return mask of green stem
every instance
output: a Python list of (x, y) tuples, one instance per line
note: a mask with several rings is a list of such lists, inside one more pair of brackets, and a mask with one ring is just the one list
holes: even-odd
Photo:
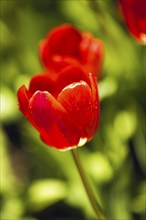
[(96, 214), (98, 220), (105, 220), (105, 218), (102, 210), (98, 202), (97, 201), (93, 192), (86, 176), (82, 166), (77, 152), (77, 147), (76, 149), (72, 149), (72, 154), (77, 168), (81, 178), (87, 194), (92, 207)]

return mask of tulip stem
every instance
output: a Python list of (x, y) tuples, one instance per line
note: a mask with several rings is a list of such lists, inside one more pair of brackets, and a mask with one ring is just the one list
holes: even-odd
[(87, 194), (91, 205), (96, 214), (98, 220), (105, 220), (105, 218), (102, 210), (98, 202), (97, 201), (93, 192), (86, 176), (82, 166), (81, 163), (81, 162), (78, 155), (77, 148), (76, 149), (72, 149), (72, 154), (77, 168), (81, 178)]

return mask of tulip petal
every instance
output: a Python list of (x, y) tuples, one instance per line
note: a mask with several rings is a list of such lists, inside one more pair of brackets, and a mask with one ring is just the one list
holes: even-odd
[(66, 24), (63, 25), (55, 28), (49, 33), (48, 38), (40, 42), (40, 55), (41, 59), (46, 67), (50, 67), (50, 62), (52, 62), (52, 59), (57, 61), (57, 59), (61, 59), (60, 55), (61, 56), (67, 55), (68, 56), (79, 57), (79, 45), (81, 40), (81, 36), (79, 32), (74, 28), (70, 25)]
[(146, 45), (146, 1), (144, 0), (123, 0), (119, 0), (119, 5), (120, 13), (121, 13), (123, 18), (124, 18), (127, 25), (127, 27), (134, 38), (140, 43)]
[(59, 94), (63, 89), (65, 87), (68, 85), (69, 85), (75, 82), (80, 82), (81, 80), (87, 82), (85, 83), (90, 83), (89, 79), (87, 75), (80, 66), (75, 66), (72, 65), (68, 66), (61, 71), (58, 75), (58, 77), (56, 81), (56, 94)]
[(89, 131), (91, 124), (90, 126), (90, 121), (92, 116), (93, 108), (93, 102), (92, 97), (91, 90), (87, 83), (83, 81), (75, 83), (73, 83), (65, 87), (59, 95), (57, 101), (62, 104), (67, 111), (70, 116), (70, 118), (71, 122), (75, 124), (75, 125), (81, 132), (81, 138), (88, 138), (90, 131)]
[(36, 126), (33, 124), (38, 130), (40, 133), (43, 140), (49, 145), (55, 147), (59, 149), (65, 149), (69, 147), (76, 146), (79, 141), (80, 134), (78, 130), (72, 124), (69, 120), (68, 114), (67, 113), (63, 106), (59, 103), (57, 101), (50, 93), (46, 92), (37, 91), (33, 96), (30, 101), (29, 106), (29, 117), (32, 118), (36, 125)]
[(25, 86), (26, 85), (24, 85), (20, 87), (17, 93), (18, 98), (19, 106), (20, 111), (26, 116), (27, 116), (28, 107), (29, 103), (29, 95), (27, 90)]
[(55, 28), (49, 33), (48, 38), (48, 43), (49, 47), (48, 49), (51, 54), (55, 54), (66, 55), (78, 56), (78, 50), (79, 44), (81, 40), (81, 36), (79, 32), (74, 28), (70, 25), (66, 24)]
[(32, 77), (29, 85), (29, 91), (32, 95), (38, 90), (43, 91), (47, 91), (51, 93), (52, 95), (55, 91), (55, 89), (53, 80), (51, 78), (51, 74), (47, 73), (40, 73), (42, 74), (38, 74)]
[(85, 68), (87, 72), (91, 72), (95, 74), (98, 77), (100, 73), (102, 67), (104, 55), (104, 45), (102, 41), (96, 38), (92, 38), (94, 37), (89, 33), (86, 32), (82, 34), (82, 38), (83, 38), (80, 45), (81, 61), (85, 66)]
[(49, 71), (49, 73), (44, 73), (38, 74), (32, 77), (32, 78), (29, 85), (29, 92), (31, 95), (31, 96), (38, 90), (43, 91), (47, 91), (53, 95), (55, 97), (57, 97), (64, 87), (74, 82), (78, 82), (81, 80), (83, 80), (87, 82), (88, 83), (90, 83), (88, 75), (85, 73), (80, 65), (76, 66), (72, 65), (68, 65), (67, 67), (60, 71), (56, 77), (56, 79), (51, 79), (52, 76)]
[(97, 128), (99, 124), (100, 114), (100, 109), (99, 96), (98, 92), (97, 81), (95, 75), (91, 73), (89, 73), (89, 76), (91, 88), (92, 93), (93, 105), (93, 109), (92, 116), (90, 120), (89, 138), (89, 140), (95, 135)]

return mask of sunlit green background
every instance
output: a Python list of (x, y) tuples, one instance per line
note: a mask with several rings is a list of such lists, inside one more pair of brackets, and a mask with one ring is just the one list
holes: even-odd
[(145, 114), (145, 96), (146, 80), (144, 72), (146, 69), (145, 50), (144, 46), (137, 44), (128, 32), (124, 23), (118, 13), (116, 0), (60, 0), (56, 1), (46, 0), (1, 0), (1, 18), (0, 22), (1, 40), (1, 117), (2, 124), (0, 132), (1, 146), (1, 220), (96, 220), (95, 216), (89, 203), (75, 166), (70, 152), (60, 152), (54, 149), (48, 147), (40, 141), (38, 133), (35, 130), (18, 110), (16, 93), (20, 85), (27, 84), (31, 76), (42, 71), (42, 68), (38, 56), (38, 44), (41, 39), (45, 37), (49, 30), (54, 27), (65, 22), (73, 24), (82, 30), (91, 32), (95, 36), (101, 38), (105, 43), (105, 60), (101, 78), (99, 85), (99, 90), (101, 105), (101, 116), (100, 125), (96, 135), (91, 142), (78, 150), (83, 164), (90, 179), (97, 196), (109, 220), (143, 220), (145, 215), (145, 164), (146, 160), (145, 147), (145, 127), (146, 123)]

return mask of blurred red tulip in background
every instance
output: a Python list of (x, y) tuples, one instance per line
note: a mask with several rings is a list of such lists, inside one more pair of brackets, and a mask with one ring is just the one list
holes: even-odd
[(119, 0), (119, 3), (120, 9), (124, 18), (128, 28), (130, 32), (137, 41), (142, 44), (146, 44), (146, 1), (144, 0)]
[(80, 33), (79, 30), (72, 26), (68, 24), (63, 24), (51, 30), (46, 38), (40, 42), (40, 57), (45, 67), (46, 67), (50, 70), (54, 71), (54, 74), (56, 74), (58, 70), (59, 70), (68, 64), (81, 64), (85, 71), (93, 73), (99, 78), (102, 66), (104, 55), (104, 45), (102, 41), (98, 39), (93, 37), (90, 33), (86, 32)]

